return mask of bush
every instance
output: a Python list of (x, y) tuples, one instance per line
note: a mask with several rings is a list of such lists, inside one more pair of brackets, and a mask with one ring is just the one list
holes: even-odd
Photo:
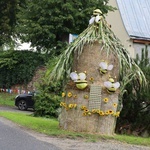
[(130, 133), (136, 133), (137, 135), (141, 135), (145, 130), (149, 132), (150, 135), (150, 91), (149, 93), (150, 85), (150, 62), (148, 56), (148, 50), (146, 46), (146, 48), (142, 50), (142, 55), (140, 59), (138, 55), (137, 56), (135, 62), (136, 60), (136, 62), (142, 70), (146, 77), (147, 81), (147, 87), (142, 87), (138, 86), (138, 84), (134, 82), (133, 81), (127, 84), (126, 88), (126, 92), (123, 96), (123, 107), (120, 118), (117, 121), (117, 132), (123, 133), (121, 132)]
[(48, 83), (46, 78), (42, 78), (43, 82), (38, 85), (38, 91), (39, 89), (38, 93), (35, 98), (35, 110), (34, 114), (35, 116), (54, 117), (58, 117), (58, 110), (60, 106), (61, 95), (62, 87), (61, 82), (54, 83), (52, 82)]

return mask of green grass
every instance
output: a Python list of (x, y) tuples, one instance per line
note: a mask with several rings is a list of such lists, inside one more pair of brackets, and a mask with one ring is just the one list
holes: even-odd
[(79, 139), (84, 139), (89, 142), (95, 142), (101, 140), (115, 140), (131, 144), (141, 145), (150, 146), (150, 138), (145, 138), (132, 136), (122, 135), (106, 136), (100, 135), (96, 135), (84, 133), (81, 133), (66, 131), (59, 128), (59, 122), (54, 118), (49, 119), (45, 118), (38, 117), (34, 117), (31, 115), (21, 113), (9, 112), (0, 112), (0, 116), (3, 117), (4, 117), (16, 123), (29, 129), (35, 130), (35, 131), (46, 134), (50, 136), (54, 136), (66, 138)]
[(4, 93), (0, 93), (0, 107), (1, 105), (4, 106), (14, 106), (14, 103), (15, 97), (17, 94)]

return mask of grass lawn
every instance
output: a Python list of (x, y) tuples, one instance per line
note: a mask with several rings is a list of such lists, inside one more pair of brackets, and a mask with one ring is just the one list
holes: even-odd
[(99, 140), (106, 140), (110, 139), (117, 140), (123, 142), (125, 142), (131, 144), (141, 145), (150, 146), (150, 138), (145, 138), (132, 136), (122, 135), (106, 136), (89, 134), (85, 133), (70, 132), (68, 131), (62, 130), (59, 128), (59, 124), (57, 120), (58, 119), (52, 118), (50, 119), (38, 117), (33, 117), (32, 115), (22, 114), (24, 113), (8, 112), (0, 112), (0, 117), (4, 117), (20, 125), (25, 127), (36, 131), (42, 133), (46, 134), (50, 136), (55, 136), (59, 137), (76, 139), (81, 138), (85, 139), (86, 141), (95, 142)]
[[(54, 136), (66, 138), (70, 138), (74, 139), (83, 138), (88, 141), (95, 142), (99, 140), (111, 139), (116, 140), (123, 142), (125, 142), (131, 144), (141, 145), (150, 146), (150, 138), (145, 138), (132, 136), (122, 135), (106, 136), (89, 134), (85, 133), (69, 132), (70, 131), (61, 130), (59, 127), (59, 123), (57, 119), (53, 118), (50, 119), (38, 117), (33, 117), (32, 115), (28, 115), (23, 113), (9, 112), (0, 112), (0, 117), (4, 117), (20, 125), (25, 127), (36, 131), (42, 133), (52, 136)], [(14, 108), (14, 99), (17, 94), (1, 93), (0, 94), (0, 107), (1, 105), (8, 106), (13, 106)]]
[(14, 106), (14, 103), (15, 97), (17, 94), (4, 93), (0, 93), (0, 107), (1, 105), (6, 106)]

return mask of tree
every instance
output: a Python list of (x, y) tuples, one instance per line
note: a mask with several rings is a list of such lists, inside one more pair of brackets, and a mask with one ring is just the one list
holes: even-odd
[(74, 0), (73, 1), (67, 0), (56, 0), (58, 1), (52, 0), (26, 0), (26, 4), (24, 7), (20, 7), (20, 12), (18, 16), (18, 25), (17, 27), (18, 35), (23, 41), (27, 42), (31, 42), (32, 46), (36, 46), (39, 51), (44, 50), (50, 50), (54, 48), (57, 50), (59, 55), (59, 50), (64, 46), (64, 42), (67, 38), (69, 33), (73, 33), (80, 34), (88, 25), (88, 20), (90, 19), (91, 13), (93, 10), (97, 8), (97, 7), (101, 9), (103, 13), (107, 13), (109, 9), (110, 11), (113, 7), (107, 6), (108, 0), (96, 0), (98, 1), (90, 0), (80, 0), (82, 1)]
[(4, 44), (12, 42), (12, 36), (14, 36), (15, 27), (17, 20), (16, 15), (18, 12), (18, 6), (22, 6), (23, 5), (25, 0), (1, 0), (0, 3), (0, 11), (1, 9), (0, 18), (0, 47)]
[(37, 53), (29, 51), (14, 51), (10, 50), (12, 51), (5, 51), (0, 53), (0, 87), (10, 88), (12, 86), (18, 84), (22, 84), (27, 85), (32, 79), (34, 75), (37, 68), (38, 67), (45, 64), (45, 60), (42, 54)]

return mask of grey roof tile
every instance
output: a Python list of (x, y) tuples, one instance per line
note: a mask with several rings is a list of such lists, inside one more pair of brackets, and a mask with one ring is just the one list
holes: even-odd
[(117, 2), (120, 13), (125, 27), (130, 37), (133, 38), (145, 39), (150, 40), (150, 0), (116, 0)]

